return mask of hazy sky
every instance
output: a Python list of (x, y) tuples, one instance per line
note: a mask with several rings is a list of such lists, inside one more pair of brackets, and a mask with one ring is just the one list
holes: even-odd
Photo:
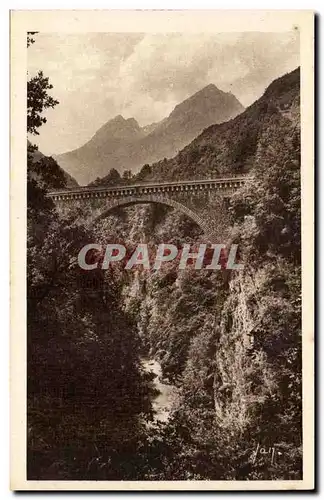
[(260, 97), (268, 84), (277, 77), (299, 66), (299, 40), (298, 31), (283, 33), (253, 33), (187, 34), (91, 33), (74, 35), (41, 33), (35, 36), (36, 42), (28, 48), (28, 71), (30, 76), (42, 69), (53, 85), (52, 95), (61, 103), (46, 113), (48, 122), (39, 129), (40, 136), (33, 139), (44, 154), (57, 154), (79, 147), (89, 139), (101, 125), (118, 114), (122, 114), (125, 118), (134, 117), (142, 126), (160, 120), (171, 112), (175, 105), (210, 83), (214, 83), (220, 90), (233, 92), (243, 105), (247, 106)]

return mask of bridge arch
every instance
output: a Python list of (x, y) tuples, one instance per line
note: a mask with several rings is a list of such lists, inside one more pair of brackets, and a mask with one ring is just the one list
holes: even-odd
[(210, 237), (212, 233), (212, 225), (211, 221), (200, 216), (199, 214), (192, 210), (187, 206), (173, 199), (163, 196), (156, 195), (151, 196), (149, 195), (144, 197), (130, 197), (118, 200), (113, 200), (107, 203), (102, 212), (91, 220), (91, 224), (92, 224), (99, 220), (104, 218), (116, 209), (134, 205), (145, 204), (161, 204), (178, 210), (194, 221), (203, 231), (206, 237)]

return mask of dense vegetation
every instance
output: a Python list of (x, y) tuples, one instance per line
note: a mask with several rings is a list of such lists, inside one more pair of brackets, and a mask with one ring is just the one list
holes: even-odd
[[(73, 260), (84, 242), (120, 240), (131, 244), (137, 241), (195, 242), (200, 236), (199, 229), (182, 215), (170, 211), (147, 207), (127, 209), (93, 226), (93, 235), (71, 216), (63, 219), (45, 195), (47, 189), (66, 186), (66, 179), (55, 163), (28, 157), (28, 479), (144, 479), (148, 480), (215, 479), (301, 479), (301, 386), (300, 189), (299, 70), (273, 82), (258, 102), (232, 121), (208, 128), (175, 158), (144, 167), (136, 179), (162, 179), (231, 173), (247, 170), (254, 176), (253, 181), (233, 196), (229, 205), (227, 241), (238, 243), (245, 266), (244, 271), (195, 271), (192, 267), (180, 272), (172, 262), (154, 273), (146, 271), (127, 273), (117, 266), (110, 272), (82, 272)], [(154, 357), (161, 362), (164, 378), (177, 386), (179, 395), (168, 423), (152, 423), (152, 388), (149, 375), (144, 373), (139, 359), (144, 355)], [(252, 455), (258, 445), (281, 450), (273, 463), (265, 456)], [(130, 173), (121, 178), (117, 172), (110, 172), (110, 183), (129, 182)]]
[[(71, 218), (63, 219), (57, 212), (52, 202), (45, 194), (50, 189), (66, 187), (67, 178), (54, 160), (40, 156), (39, 160), (35, 159), (35, 147), (29, 144), (27, 163), (27, 348), (27, 363), (28, 479), (117, 479), (134, 478), (137, 474), (136, 451), (142, 439), (146, 421), (151, 419), (152, 413), (150, 399), (151, 389), (150, 376), (145, 374), (139, 360), (139, 340), (133, 320), (121, 307), (121, 283), (115, 280), (114, 276), (97, 272), (90, 275), (81, 270), (75, 261), (75, 256), (85, 243), (93, 240), (93, 236), (80, 224), (76, 225)], [(38, 118), (41, 106), (37, 106), (30, 115), (27, 132), (33, 133), (45, 121)], [(48, 82), (40, 76), (33, 102), (47, 98)]]

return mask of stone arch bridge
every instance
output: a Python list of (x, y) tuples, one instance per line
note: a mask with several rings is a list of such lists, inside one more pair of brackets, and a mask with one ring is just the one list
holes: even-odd
[(215, 215), (215, 206), (219, 205), (220, 211), (224, 206), (225, 200), (248, 181), (249, 177), (245, 176), (233, 176), (220, 178), (197, 180), (161, 182), (155, 182), (117, 186), (89, 186), (50, 192), (48, 196), (58, 205), (59, 210), (65, 212), (77, 207), (82, 211), (83, 206), (91, 207), (91, 219), (88, 223), (92, 223), (101, 218), (106, 217), (113, 211), (120, 207), (125, 207), (138, 204), (162, 204), (180, 211), (197, 223), (203, 231), (205, 236), (211, 241), (215, 232), (217, 221)]

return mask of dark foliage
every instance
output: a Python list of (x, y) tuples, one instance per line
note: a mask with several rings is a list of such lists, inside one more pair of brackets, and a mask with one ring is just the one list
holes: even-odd
[[(150, 399), (151, 377), (144, 373), (139, 358), (139, 341), (132, 318), (121, 309), (121, 287), (111, 275), (100, 272), (87, 273), (78, 266), (76, 258), (80, 249), (94, 237), (83, 225), (59, 214), (47, 193), (49, 189), (65, 188), (67, 184), (66, 175), (53, 159), (42, 156), (35, 160), (36, 147), (29, 144), (27, 155), (27, 429), (27, 479), (135, 479), (137, 472), (135, 461), (137, 449), (141, 442), (146, 422), (152, 415)], [(52, 87), (40, 71), (38, 76), (28, 81), (28, 132), (35, 133), (46, 120), (40, 115), (44, 109), (54, 106), (57, 102), (46, 94)]]
[(30, 79), (27, 83), (27, 132), (32, 134), (39, 135), (38, 128), (47, 121), (46, 117), (42, 116), (42, 114), (46, 109), (55, 107), (58, 103), (58, 101), (49, 95), (47, 91), (52, 89), (53, 87), (49, 82), (49, 78), (44, 76), (42, 71), (39, 71), (37, 75)]
[[(170, 262), (157, 273), (140, 272), (125, 276), (118, 267), (109, 272), (84, 272), (75, 264), (75, 257), (85, 242), (114, 238), (131, 244), (138, 236), (151, 245), (157, 241), (194, 243), (200, 236), (199, 229), (190, 221), (174, 212), (138, 207), (94, 226), (92, 235), (80, 221), (60, 215), (45, 194), (49, 188), (66, 186), (66, 179), (53, 159), (32, 160), (32, 147), (28, 159), (28, 479), (167, 480), (243, 480), (300, 479), (302, 474), (301, 423), (301, 325), (299, 71), (297, 70), (270, 85), (263, 97), (238, 117), (227, 123), (210, 127), (174, 158), (145, 166), (138, 175), (120, 174), (112, 168), (108, 176), (110, 185), (153, 179), (166, 180), (250, 171), (254, 180), (233, 196), (227, 205), (230, 231), (219, 232), (227, 241), (239, 244), (245, 268), (242, 272), (179, 270)], [(152, 422), (152, 376), (143, 371), (139, 358), (143, 353), (160, 361), (164, 379), (176, 386), (178, 396), (168, 423)], [(43, 123), (40, 114), (48, 97), (49, 81), (42, 76), (43, 93), (30, 102), (35, 130)], [(254, 454), (258, 446), (273, 447), (278, 451), (275, 462)]]

